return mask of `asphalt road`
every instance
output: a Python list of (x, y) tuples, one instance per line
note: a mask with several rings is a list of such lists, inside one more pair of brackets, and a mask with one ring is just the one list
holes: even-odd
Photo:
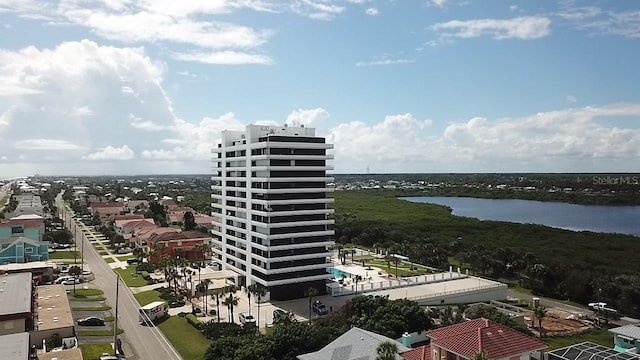
[[(117, 326), (126, 332), (118, 337), (123, 341), (123, 350), (127, 359), (140, 360), (181, 360), (182, 358), (157, 328), (139, 325), (138, 314), (139, 305), (128, 288), (121, 281), (119, 286)], [(87, 238), (78, 230), (79, 237), (84, 244), (84, 259), (94, 274), (96, 278), (92, 283), (98, 288), (103, 290), (108, 303), (112, 306), (115, 314), (116, 300), (116, 275), (89, 242)], [(65, 218), (67, 228), (74, 233), (73, 220), (67, 211)], [(57, 200), (58, 208), (66, 210), (60, 197)], [(81, 248), (80, 243), (77, 248)]]

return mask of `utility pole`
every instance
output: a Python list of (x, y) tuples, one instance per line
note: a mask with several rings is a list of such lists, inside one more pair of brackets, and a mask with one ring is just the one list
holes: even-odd
[[(74, 256), (74, 265), (77, 269), (77, 234), (73, 234), (74, 242), (73, 252)], [(76, 278), (74, 275), (72, 280), (73, 284), (73, 289), (74, 297), (76, 294)], [(76, 229), (75, 225), (75, 221), (74, 224), (74, 229)], [(82, 273), (79, 275), (82, 276)]]
[(116, 296), (115, 311), (114, 328), (113, 332), (114, 336), (113, 349), (113, 355), (117, 357), (117, 340), (118, 316), (119, 286), (119, 274), (116, 274)]

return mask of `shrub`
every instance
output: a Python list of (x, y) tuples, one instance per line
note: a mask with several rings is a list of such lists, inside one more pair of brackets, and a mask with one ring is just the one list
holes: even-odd
[(55, 333), (48, 338), (46, 340), (46, 345), (48, 349), (54, 348), (62, 346), (63, 340), (62, 342), (62, 337), (57, 333)]
[(238, 324), (234, 323), (230, 323), (224, 322), (218, 323), (214, 320), (210, 320), (205, 322), (201, 323), (200, 328), (203, 335), (208, 338), (213, 340), (217, 339), (221, 337), (232, 337), (241, 336), (247, 334), (254, 334), (256, 329), (248, 329), (244, 328)]
[(180, 312), (176, 315), (179, 317), (184, 317), (189, 313), (184, 312)]
[(216, 315), (216, 311), (215, 309), (211, 309), (210, 311), (209, 309), (209, 315), (214, 316)]
[(153, 264), (148, 262), (144, 262), (137, 265), (136, 270), (139, 271), (153, 272), (155, 270)]
[(146, 271), (141, 271), (141, 275), (145, 280), (149, 280), (151, 279), (150, 274)]
[(198, 330), (200, 330), (201, 326), (201, 324), (200, 320), (197, 319), (195, 315), (191, 314), (187, 314), (185, 317), (188, 323)]

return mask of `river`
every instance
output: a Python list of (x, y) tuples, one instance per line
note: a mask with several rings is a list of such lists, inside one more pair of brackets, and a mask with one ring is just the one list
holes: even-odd
[(492, 199), (461, 197), (403, 197), (406, 201), (436, 204), (451, 207), (453, 215), (477, 218), (481, 220), (491, 220), (545, 225), (552, 227), (576, 231), (589, 231), (605, 233), (616, 233), (640, 236), (640, 206), (619, 206), (581, 205), (558, 202), (551, 202), (511, 199)]

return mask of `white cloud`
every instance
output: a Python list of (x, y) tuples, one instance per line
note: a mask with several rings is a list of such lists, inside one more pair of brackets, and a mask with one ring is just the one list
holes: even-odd
[(585, 7), (573, 7), (567, 8), (555, 14), (555, 15), (567, 20), (582, 20), (595, 17), (601, 14), (602, 12), (600, 8), (593, 6), (589, 6)]
[(572, 95), (568, 95), (566, 99), (568, 100), (566, 101), (573, 103), (577, 102), (577, 98), (576, 97)]
[(604, 18), (595, 19), (591, 19), (588, 21), (578, 22), (578, 28), (587, 30), (596, 31), (605, 34), (617, 35), (629, 38), (640, 38), (640, 10), (635, 10), (631, 11), (613, 12), (608, 12)]
[(124, 146), (118, 147), (108, 146), (95, 152), (89, 154), (84, 157), (85, 159), (90, 160), (132, 160), (135, 156), (135, 152), (126, 145), (122, 145)]
[(358, 66), (356, 67), (373, 66), (398, 65), (406, 64), (410, 64), (415, 62), (415, 59), (383, 59), (379, 60), (375, 60), (366, 62), (358, 62), (354, 65)]
[(313, 19), (322, 20), (331, 20), (346, 10), (346, 7), (333, 4), (331, 2), (323, 0), (294, 0), (289, 5), (290, 11), (302, 16), (306, 16)]
[(151, 121), (147, 120), (146, 121), (132, 114), (129, 114), (129, 118), (131, 121), (130, 126), (134, 127), (134, 128), (146, 131), (160, 131), (165, 129), (165, 126), (158, 124), (155, 123)]
[(14, 148), (24, 150), (81, 150), (84, 148), (81, 146), (73, 143), (69, 141), (64, 140), (52, 139), (40, 138), (38, 139), (27, 139), (21, 140), (14, 142)]
[(428, 6), (432, 6), (442, 8), (447, 4), (447, 0), (427, 0), (426, 3)]
[(368, 8), (365, 10), (365, 14), (372, 16), (375, 16), (379, 14), (379, 12), (377, 8)]
[(629, 164), (637, 164), (636, 160), (640, 155), (640, 129), (607, 125), (607, 119), (640, 116), (640, 103), (570, 109), (540, 113), (525, 117), (494, 120), (478, 117), (462, 122), (451, 123), (441, 132), (436, 133), (429, 120), (419, 121), (410, 114), (387, 116), (383, 121), (370, 125), (360, 122), (351, 122), (339, 125), (329, 131), (328, 142), (335, 144), (336, 171), (364, 171), (363, 164), (387, 171), (450, 171), (455, 172), (484, 171), (508, 172), (519, 171), (610, 171), (638, 171), (640, 168), (629, 168)]
[[(65, 42), (52, 49), (41, 49), (30, 47), (15, 51), (0, 50), (0, 84), (8, 84), (0, 100), (0, 120), (0, 153), (8, 155), (10, 159), (18, 159), (14, 144), (23, 151), (24, 162), (40, 162), (43, 158), (29, 151), (52, 149), (78, 150), (65, 152), (59, 156), (59, 161), (77, 161), (91, 149), (104, 148), (108, 145), (117, 146), (127, 143), (134, 143), (139, 147), (155, 145), (158, 137), (148, 131), (151, 124), (136, 122), (137, 128), (132, 128), (130, 114), (135, 114), (141, 119), (154, 119), (152, 123), (162, 126), (173, 125), (175, 118), (171, 109), (171, 103), (161, 86), (165, 65), (152, 62), (141, 49), (100, 46), (91, 41), (84, 40), (77, 42)], [(106, 136), (117, 131), (119, 144), (108, 144), (113, 140)]]
[(298, 126), (303, 125), (307, 127), (311, 127), (316, 128), (321, 127), (324, 123), (330, 116), (326, 110), (322, 108), (316, 108), (314, 109), (301, 109), (294, 111), (288, 116), (286, 120), (286, 124), (293, 126)]
[(268, 56), (264, 55), (232, 51), (217, 51), (219, 52), (199, 53), (176, 53), (172, 56), (177, 60), (186, 61), (191, 61), (209, 64), (226, 65), (257, 64), (262, 64), (266, 65), (272, 63), (272, 59)]
[(487, 36), (497, 39), (536, 39), (544, 37), (550, 34), (550, 27), (551, 21), (548, 17), (530, 16), (528, 17), (519, 17), (511, 19), (483, 19), (462, 21), (458, 20), (435, 24), (431, 28), (437, 32), (443, 37), (472, 38)]

